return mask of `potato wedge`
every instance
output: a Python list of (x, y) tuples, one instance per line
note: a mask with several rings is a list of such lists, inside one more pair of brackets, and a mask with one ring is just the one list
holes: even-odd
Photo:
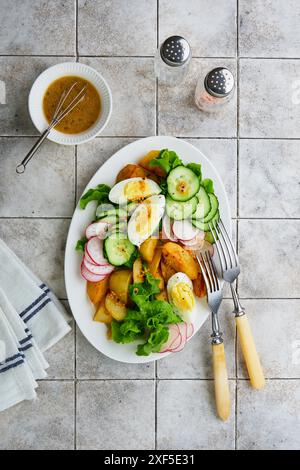
[(145, 276), (143, 268), (142, 260), (139, 256), (134, 262), (133, 267), (133, 282), (136, 283), (143, 283), (144, 281)]
[(189, 252), (176, 243), (172, 242), (167, 242), (169, 243), (164, 244), (162, 249), (163, 261), (177, 272), (183, 272), (192, 280), (196, 279), (198, 275), (198, 267), (197, 263), (194, 259)]
[(124, 180), (135, 177), (143, 177), (143, 178), (147, 177), (147, 173), (143, 167), (133, 164), (127, 164), (126, 166), (121, 169), (116, 178), (117, 183)]
[(107, 292), (109, 283), (109, 277), (108, 275), (105, 279), (98, 282), (87, 282), (87, 293), (89, 298), (93, 304), (98, 304), (105, 296)]
[(165, 289), (163, 289), (160, 293), (155, 295), (155, 298), (158, 300), (164, 301), (168, 301), (167, 290)]
[(150, 162), (159, 155), (160, 151), (158, 150), (151, 150), (140, 160), (139, 164), (145, 169), (152, 172), (158, 176), (162, 177), (166, 176), (166, 174), (162, 168), (158, 166), (153, 166), (155, 167), (150, 166)]
[(131, 269), (121, 269), (116, 271), (115, 271), (110, 275), (109, 282), (109, 286), (110, 290), (114, 292), (119, 299), (126, 305), (129, 300), (129, 294), (128, 289), (133, 280), (133, 275)]
[(152, 260), (149, 265), (149, 270), (152, 275), (155, 276), (156, 272), (157, 273), (161, 259), (162, 253), (162, 248), (161, 246), (157, 246), (154, 253)]
[(197, 297), (201, 298), (206, 296), (206, 288), (205, 283), (203, 277), (201, 273), (198, 273), (198, 274), (197, 278), (192, 281), (193, 282), (193, 286), (194, 292)]
[(120, 321), (121, 321), (125, 318), (127, 311), (126, 307), (124, 303), (120, 301), (114, 292), (110, 292), (106, 295), (105, 300), (105, 307), (115, 320)]
[(154, 238), (149, 238), (143, 242), (140, 247), (140, 252), (143, 258), (143, 259), (149, 263), (151, 262), (154, 256), (155, 250), (157, 246), (158, 242), (158, 239)]
[(160, 264), (162, 275), (164, 279), (165, 283), (167, 283), (171, 276), (172, 277), (176, 272), (172, 267), (167, 265), (162, 259)]
[(152, 275), (157, 279), (159, 279), (159, 283), (158, 286), (161, 291), (163, 291), (165, 286), (164, 280), (160, 269), (158, 269), (156, 273)]
[(97, 310), (94, 315), (93, 319), (94, 321), (103, 323), (110, 324), (112, 320), (112, 316), (107, 310), (105, 306), (105, 299), (102, 299), (102, 300)]

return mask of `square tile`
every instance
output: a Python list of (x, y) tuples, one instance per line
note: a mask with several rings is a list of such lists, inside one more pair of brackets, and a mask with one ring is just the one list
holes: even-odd
[(135, 139), (121, 138), (97, 138), (90, 142), (78, 147), (77, 152), (77, 198), (79, 199), (86, 186), (96, 171), (116, 152), (126, 145), (133, 141)]
[(104, 381), (96, 382), (91, 381), (87, 382), (79, 382), (77, 386), (77, 450), (98, 450), (103, 449), (108, 450), (145, 449), (154, 449), (155, 434), (154, 423), (154, 381)]
[(31, 120), (28, 109), (28, 98), (30, 90), (36, 78), (47, 68), (58, 63), (69, 61), (73, 61), (76, 59), (63, 57), (0, 57), (0, 81), (4, 82), (6, 90), (6, 104), (0, 104), (1, 108), (0, 119), (0, 135), (5, 136), (30, 135), (34, 136), (40, 135)]
[[(245, 308), (248, 315), (256, 345), (262, 364), (265, 376), (268, 378), (300, 378), (300, 325), (298, 320), (299, 316), (300, 300), (280, 300), (242, 300), (242, 304)], [(244, 362), (239, 346), (238, 348), (239, 352), (238, 359), (238, 376), (242, 378), (249, 378), (244, 366)], [(280, 348), (279, 345), (279, 337), (280, 339)]]
[(241, 450), (298, 450), (300, 446), (300, 421), (299, 417), (300, 397), (300, 380), (271, 380), (266, 382), (266, 388), (262, 391), (258, 392), (250, 387), (248, 381), (240, 381), (238, 385), (237, 418), (237, 448)]
[(224, 0), (216, 0), (212, 3), (205, 0), (174, 0), (171, 2), (167, 0), (159, 0), (159, 26), (160, 42), (170, 36), (175, 34), (183, 36), (189, 41), (192, 51), (193, 57), (228, 57), (236, 55), (236, 47), (237, 43), (236, 32), (236, 0), (227, 0), (224, 6)]
[(158, 449), (174, 449), (181, 450), (185, 449), (216, 450), (233, 450), (235, 432), (234, 417), (235, 413), (234, 406), (235, 384), (234, 380), (230, 382), (230, 387), (232, 407), (230, 419), (226, 422), (221, 421), (216, 415), (215, 408), (214, 389), (214, 385), (213, 381), (187, 381), (183, 380), (179, 381), (172, 380), (159, 382), (158, 387), (157, 437)]
[(0, 227), (0, 236), (3, 240), (38, 277), (49, 286), (58, 297), (65, 299), (66, 295), (64, 281), (64, 256), (65, 246), (70, 220), (58, 219), (2, 219)]
[(267, 298), (294, 298), (300, 297), (299, 258), (300, 252), (299, 240), (300, 226), (300, 220), (239, 220), (239, 258), (242, 272), (239, 278), (239, 293), (241, 297), (250, 298), (254, 297)]
[(75, 4), (74, 0), (56, 0), (38, 1), (24, 0), (15, 5), (9, 0), (1, 0), (0, 5), (1, 28), (0, 31), (0, 54), (12, 55), (16, 54), (39, 55), (75, 55)]
[(241, 56), (254, 57), (299, 57), (300, 39), (299, 25), (300, 5), (298, 0), (267, 0), (253, 0), (250, 2), (247, 0), (240, 0), (239, 5), (239, 47)]
[(300, 117), (299, 81), (300, 71), (300, 61), (296, 60), (254, 60), (240, 59), (240, 137), (298, 138), (300, 133), (298, 124)]
[(41, 381), (37, 390), (37, 399), (33, 401), (25, 401), (1, 413), (0, 426), (1, 439), (0, 442), (0, 449), (5, 450), (74, 450), (74, 384), (71, 382), (55, 382)]
[(183, 83), (174, 87), (169, 87), (165, 85), (159, 84), (158, 95), (158, 112), (159, 134), (166, 135), (174, 135), (180, 137), (236, 137), (236, 93), (234, 90), (234, 96), (218, 113), (210, 114), (201, 111), (195, 106), (194, 97), (197, 81), (200, 76), (203, 81), (207, 73), (214, 68), (220, 66), (228, 67), (235, 75), (236, 67), (236, 61), (232, 59), (193, 59), (188, 74)]
[(36, 138), (0, 138), (0, 198), (1, 202), (0, 209), (0, 217), (57, 217), (72, 216), (75, 204), (75, 169), (74, 148), (70, 146), (60, 146), (51, 142), (45, 142), (37, 155), (31, 160), (25, 173), (17, 176), (15, 169), (36, 141)]
[(154, 367), (154, 363), (138, 364), (127, 364), (112, 360), (99, 352), (86, 340), (77, 327), (77, 346), (76, 350), (77, 377), (79, 379), (155, 379)]
[[(240, 181), (239, 185), (240, 217), (282, 217), (287, 218), (291, 217), (300, 218), (300, 194), (299, 175), (300, 171), (299, 148), (299, 142), (291, 140), (241, 140), (239, 151), (239, 177)], [(283, 185), (283, 180), (289, 183)]]
[(113, 102), (113, 110), (111, 118), (107, 126), (104, 130), (102, 134), (106, 136), (146, 136), (155, 134), (155, 79), (153, 62), (153, 58), (93, 58), (81, 57), (80, 61), (94, 68), (101, 73), (107, 82), (112, 92)]
[(124, 4), (124, 0), (106, 0), (98, 2), (91, 0), (79, 0), (78, 7), (78, 37), (79, 53), (82, 55), (110, 55), (114, 56), (123, 55), (153, 55), (156, 48), (156, 28), (157, 24), (156, 13), (157, 8), (156, 4), (156, 0), (132, 0)]
[(220, 175), (224, 184), (230, 203), (231, 213), (232, 217), (236, 217), (237, 213), (237, 143), (235, 139), (185, 139), (190, 143), (202, 151), (215, 167)]
[[(213, 378), (212, 363), (211, 338), (211, 321), (209, 317), (204, 325), (196, 335), (191, 339), (180, 353), (174, 353), (167, 357), (157, 362), (157, 367), (158, 377), (161, 379), (209, 379)], [(226, 359), (228, 375), (231, 379), (235, 377), (235, 323), (232, 313), (232, 302), (228, 300), (224, 300), (220, 310), (220, 323), (223, 334), (226, 355)]]

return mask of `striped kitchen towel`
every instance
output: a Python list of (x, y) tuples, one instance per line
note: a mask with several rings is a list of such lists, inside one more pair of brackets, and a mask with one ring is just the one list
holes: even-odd
[(0, 239), (0, 372), (0, 411), (5, 409), (23, 400), (35, 398), (36, 394), (37, 380), (46, 377), (46, 371), (48, 365), (42, 353), (50, 348), (71, 330), (68, 324), (68, 316), (64, 308), (45, 283), (41, 282)]

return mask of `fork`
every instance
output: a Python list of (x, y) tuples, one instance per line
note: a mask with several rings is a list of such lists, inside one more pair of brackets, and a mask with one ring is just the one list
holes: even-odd
[(257, 352), (248, 318), (243, 307), (241, 306), (237, 292), (233, 285), (233, 283), (240, 274), (240, 267), (237, 254), (233, 244), (224, 225), (220, 218), (219, 222), (209, 222), (209, 227), (214, 239), (221, 266), (223, 279), (230, 284), (234, 307), (237, 329), (244, 358), (252, 387), (256, 389), (262, 389), (265, 384), (265, 380), (260, 360)]
[(208, 304), (212, 313), (212, 345), (213, 365), (215, 389), (215, 395), (217, 412), (219, 417), (224, 421), (228, 420), (230, 413), (230, 400), (227, 370), (223, 338), (220, 330), (218, 312), (222, 299), (222, 292), (218, 278), (209, 253), (207, 251), (203, 253), (196, 253), (197, 258), (206, 286)]

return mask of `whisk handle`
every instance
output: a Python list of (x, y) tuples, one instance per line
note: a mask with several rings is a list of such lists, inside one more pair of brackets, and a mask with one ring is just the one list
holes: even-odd
[(44, 131), (28, 153), (27, 154), (21, 163), (16, 167), (16, 171), (18, 174), (23, 173), (25, 172), (26, 166), (31, 159), (37, 151), (49, 134), (51, 130), (50, 126), (49, 128), (48, 128)]

